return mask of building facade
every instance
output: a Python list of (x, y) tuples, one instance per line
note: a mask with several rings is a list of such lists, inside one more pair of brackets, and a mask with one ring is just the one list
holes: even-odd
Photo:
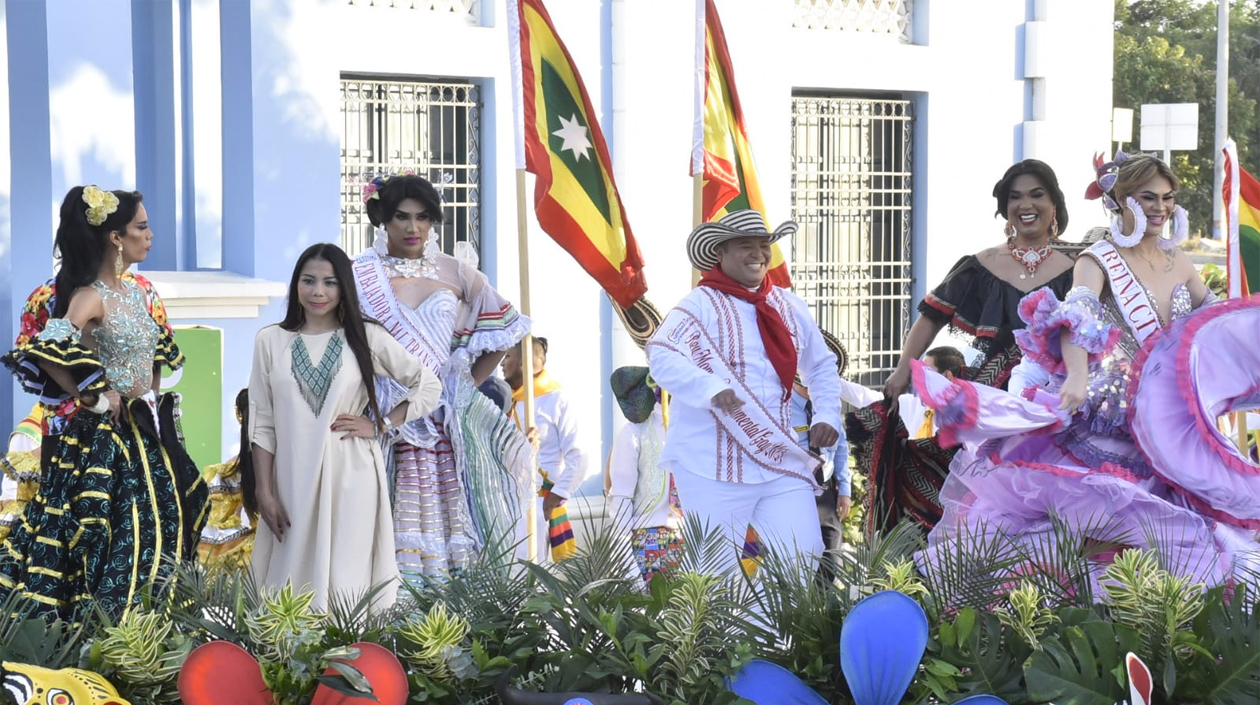
[[(470, 242), (492, 282), (510, 299), (520, 301), (508, 26), (504, 0), (8, 0), (1, 7), (8, 91), (0, 96), (0, 149), (10, 167), (0, 172), (0, 340), (12, 341), (23, 297), (50, 275), (56, 208), (67, 188), (80, 183), (142, 190), (157, 239), (143, 271), (154, 279), (178, 323), (222, 330), (222, 397), (217, 408), (188, 408), (185, 418), (218, 414), (224, 456), (233, 452), (238, 437), (229, 402), (247, 380), (253, 336), (261, 326), (281, 319), (288, 277), (298, 252), (315, 241), (341, 241), (353, 254), (372, 240), (359, 200), (363, 184), (379, 171), (413, 170), (441, 184), (447, 204), (444, 247)], [(1047, 160), (1059, 173), (1072, 216), (1070, 240), (1104, 218), (1080, 197), (1091, 177), (1090, 156), (1111, 146), (1112, 5), (1093, 0), (718, 0), (771, 220), (797, 219), (802, 226), (788, 252), (797, 289), (851, 352), (851, 377), (876, 386), (894, 366), (916, 303), (959, 257), (1002, 240), (991, 187), (1011, 163), (1030, 156)], [(687, 172), (694, 112), (695, 8), (692, 0), (547, 0), (547, 6), (600, 110), (626, 211), (647, 263), (648, 298), (665, 311), (689, 289), (691, 279), (683, 244), (692, 224), (692, 184)], [(593, 492), (619, 415), (605, 382), (613, 368), (643, 360), (592, 280), (530, 220), (531, 301), (536, 334), (550, 338), (549, 365), (581, 413)], [(11, 428), (33, 401), (12, 384), (0, 385), (0, 423)]]

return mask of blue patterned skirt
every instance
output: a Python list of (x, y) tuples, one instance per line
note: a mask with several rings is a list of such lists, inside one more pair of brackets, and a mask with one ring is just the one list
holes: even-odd
[(195, 560), (199, 533), (206, 520), (208, 489), (177, 435), (174, 394), (167, 394), (159, 400), (160, 442), (149, 405), (142, 400), (126, 400), (124, 418), (116, 424), (108, 417), (80, 410), (62, 435), (44, 438), (40, 490), (0, 550), (0, 600), (16, 590), (36, 604), (36, 612), (79, 623), (94, 603), (116, 617), (141, 599), (148, 587), (162, 580), (175, 561)]

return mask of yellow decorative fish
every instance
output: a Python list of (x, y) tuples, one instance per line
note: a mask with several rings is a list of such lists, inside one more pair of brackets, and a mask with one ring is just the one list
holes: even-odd
[(76, 669), (53, 670), (25, 664), (3, 662), (3, 689), (20, 705), (130, 705), (103, 676), (92, 672)]

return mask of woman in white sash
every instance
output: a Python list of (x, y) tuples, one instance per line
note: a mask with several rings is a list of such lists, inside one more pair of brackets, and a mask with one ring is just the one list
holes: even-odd
[[(928, 564), (945, 558), (960, 536), (1003, 533), (1028, 549), (1015, 570), (1027, 571), (1024, 562), (1055, 555), (1057, 522), (1088, 537), (1085, 546), (1095, 580), (1117, 552), (1129, 547), (1156, 548), (1169, 570), (1214, 585), (1229, 579), (1238, 562), (1254, 562), (1254, 530), (1260, 509), (1260, 469), (1239, 472), (1219, 460), (1203, 459), (1190, 473), (1215, 479), (1216, 487), (1242, 481), (1240, 510), (1232, 516), (1221, 511), (1211, 492), (1187, 482), (1183, 459), (1160, 455), (1158, 434), (1136, 432), (1160, 412), (1148, 403), (1154, 393), (1177, 391), (1178, 381), (1161, 381), (1140, 390), (1144, 369), (1168, 369), (1202, 325), (1226, 312), (1235, 317), (1229, 324), (1260, 336), (1260, 307), (1249, 301), (1194, 314), (1215, 300), (1178, 244), (1188, 235), (1186, 211), (1174, 203), (1179, 179), (1155, 156), (1118, 154), (1112, 162), (1095, 161), (1098, 178), (1087, 195), (1102, 199), (1113, 217), (1110, 237), (1087, 248), (1075, 266), (1074, 287), (1061, 303), (1048, 289), (1035, 292), (1022, 300), (1020, 313), (1029, 326), (1015, 334), (1024, 354), (1051, 374), (1045, 388), (1029, 388), (1021, 398), (965, 382), (949, 382), (919, 364), (914, 371), (916, 393), (935, 409), (944, 442), (963, 442), (973, 451), (958, 454), (942, 494), (945, 517), (929, 537)], [(1182, 389), (1198, 407), (1196, 382), (1186, 379)], [(1207, 435), (1194, 440), (1215, 445), (1203, 457), (1224, 451)], [(1176, 422), (1165, 419), (1168, 434)]]
[[(530, 488), (528, 442), (500, 410), (475, 389), (492, 373), (507, 349), (513, 346), (529, 331), (529, 320), (501, 297), (477, 268), (474, 253), (458, 258), (441, 252), (437, 226), (443, 219), (440, 195), (426, 179), (410, 174), (376, 178), (365, 190), (366, 210), (378, 233), (374, 247), (355, 258), (354, 271), (364, 312), (384, 325), (395, 338), (444, 382), (442, 403), (434, 413), (401, 427), (393, 447), (395, 537), (400, 572), (405, 579), (440, 575), (465, 567), (487, 540), (518, 538), (521, 494)], [(380, 378), (382, 408), (390, 408), (404, 390)]]

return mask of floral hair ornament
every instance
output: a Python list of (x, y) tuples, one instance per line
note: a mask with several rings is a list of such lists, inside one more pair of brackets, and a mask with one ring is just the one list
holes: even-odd
[(82, 196), (83, 201), (88, 205), (86, 212), (86, 218), (90, 225), (96, 227), (104, 223), (108, 216), (117, 211), (119, 204), (119, 200), (116, 195), (109, 191), (105, 191), (94, 185), (89, 185), (84, 188)]
[(387, 184), (389, 180), (395, 176), (404, 175), (414, 175), (415, 171), (409, 170), (396, 174), (382, 174), (375, 177), (364, 187), (363, 194), (363, 200), (365, 204), (370, 200), (379, 200), (379, 191)]
[(1104, 162), (1103, 153), (1096, 153), (1093, 165), (1097, 175), (1096, 180), (1087, 187), (1085, 198), (1089, 200), (1103, 199), (1104, 208), (1113, 213), (1119, 213), (1121, 209), (1111, 193), (1117, 180), (1119, 166), (1129, 159), (1129, 155), (1118, 150), (1110, 161)]

